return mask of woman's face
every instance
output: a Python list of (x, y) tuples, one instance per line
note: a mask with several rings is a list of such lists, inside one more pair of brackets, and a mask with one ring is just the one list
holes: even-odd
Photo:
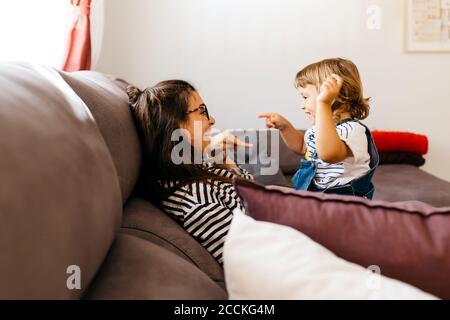
[(191, 145), (198, 150), (203, 152), (206, 147), (210, 142), (210, 138), (206, 135), (210, 130), (215, 123), (215, 119), (211, 116), (207, 117), (206, 106), (198, 93), (194, 91), (189, 97), (188, 110), (188, 118), (187, 122), (181, 125), (182, 128), (187, 130), (190, 134), (191, 141)]

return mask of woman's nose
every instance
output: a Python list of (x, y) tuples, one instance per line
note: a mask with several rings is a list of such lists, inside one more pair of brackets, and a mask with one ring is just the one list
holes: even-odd
[(215, 118), (212, 116), (209, 117), (209, 122), (211, 126), (215, 124)]

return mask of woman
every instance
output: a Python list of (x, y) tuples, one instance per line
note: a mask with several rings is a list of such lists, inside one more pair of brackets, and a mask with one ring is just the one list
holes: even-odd
[[(199, 164), (194, 161), (185, 161), (179, 165), (173, 158), (173, 151), (178, 142), (172, 140), (172, 134), (178, 130), (183, 129), (187, 136), (192, 153), (188, 160), (193, 160), (197, 154), (203, 155), (207, 148), (211, 148), (211, 139), (207, 136), (216, 121), (209, 114), (205, 104), (195, 88), (190, 84), (181, 80), (171, 80), (161, 82), (154, 86), (141, 91), (132, 85), (127, 88), (130, 103), (140, 134), (144, 147), (143, 189), (152, 200), (183, 226), (185, 230), (201, 243), (210, 254), (222, 265), (223, 260), (222, 256), (223, 244), (231, 222), (233, 210), (237, 208), (243, 209), (235, 190), (231, 183), (233, 177), (237, 175), (250, 179), (253, 177), (234, 163), (220, 166), (202, 160)], [(235, 144), (245, 145), (231, 135), (227, 135), (220, 143), (226, 143), (231, 141)]]

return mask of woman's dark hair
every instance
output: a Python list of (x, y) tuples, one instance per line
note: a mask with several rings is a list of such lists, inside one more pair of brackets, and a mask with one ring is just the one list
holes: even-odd
[[(210, 183), (215, 180), (231, 182), (229, 178), (218, 176), (200, 164), (175, 164), (171, 157), (172, 150), (178, 142), (171, 139), (173, 131), (180, 129), (180, 124), (188, 121), (188, 113), (189, 99), (196, 90), (191, 84), (182, 80), (168, 80), (159, 83), (142, 91), (134, 86), (127, 86), (127, 92), (132, 111), (143, 147), (143, 161), (141, 179), (139, 183), (139, 191), (155, 202), (159, 202), (174, 191), (182, 186), (195, 181)], [(170, 188), (164, 185), (167, 182)], [(191, 151), (195, 152), (192, 146)]]

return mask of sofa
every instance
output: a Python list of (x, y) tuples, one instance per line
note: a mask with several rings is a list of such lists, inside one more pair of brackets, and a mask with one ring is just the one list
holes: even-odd
[[(125, 92), (126, 82), (108, 75), (90, 71), (67, 73), (43, 66), (23, 62), (0, 63), (0, 220), (0, 299), (228, 299), (223, 269), (202, 246), (187, 233), (177, 223), (146, 199), (137, 188), (142, 165), (141, 146)], [(420, 200), (436, 206), (450, 205), (450, 184), (434, 177), (416, 167), (405, 165), (393, 165), (379, 168), (375, 175), (376, 198), (389, 201)], [(280, 170), (272, 176), (259, 176), (255, 170), (255, 180), (265, 184), (287, 184), (297, 157), (281, 145), (280, 154)]]
[[(450, 206), (450, 183), (431, 174), (419, 168), (425, 161), (422, 156), (414, 155), (415, 158), (421, 158), (423, 162), (418, 163), (418, 161), (409, 159), (400, 152), (394, 152), (389, 154), (380, 154), (380, 164), (376, 170), (373, 178), (373, 182), (375, 186), (374, 200), (382, 200), (390, 202), (418, 201), (426, 203), (436, 207), (441, 207)], [(267, 176), (259, 174), (262, 164), (258, 163), (255, 165), (244, 165), (244, 167), (254, 173), (256, 180), (260, 183), (265, 185), (272, 184), (283, 186), (291, 186), (291, 179), (298, 168), (301, 160), (301, 156), (296, 154), (287, 147), (278, 135), (279, 155), (279, 169), (275, 174)], [(267, 149), (271, 150), (271, 142), (268, 134), (268, 144)], [(239, 136), (242, 132), (238, 131), (234, 132)], [(244, 137), (246, 132), (243, 133)]]

